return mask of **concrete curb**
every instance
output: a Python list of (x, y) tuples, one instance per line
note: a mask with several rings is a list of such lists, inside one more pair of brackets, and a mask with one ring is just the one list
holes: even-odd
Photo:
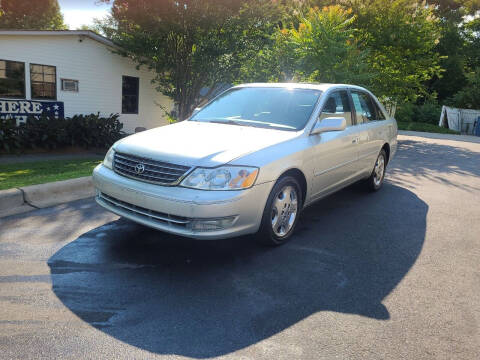
[(5, 190), (0, 191), (0, 217), (3, 217), (20, 213), (30, 211), (36, 208), (43, 208), (94, 196), (94, 188), (91, 176), (80, 178), (43, 184), (29, 186)]
[(0, 191), (0, 217), (11, 215), (28, 211), (35, 208), (25, 204), (23, 192), (19, 189), (14, 188), (12, 189), (4, 190)]

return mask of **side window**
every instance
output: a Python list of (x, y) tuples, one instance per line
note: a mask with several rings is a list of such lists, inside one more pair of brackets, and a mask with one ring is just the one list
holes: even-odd
[(377, 114), (376, 119), (377, 120), (381, 121), (382, 120), (386, 120), (386, 116), (385, 115), (375, 100), (372, 99), (372, 102)]
[(324, 105), (321, 113), (319, 119), (321, 120), (325, 118), (332, 117), (341, 117), (345, 118), (347, 126), (352, 126), (352, 115), (349, 101), (347, 91), (343, 90), (332, 93), (330, 96), (329, 96)]
[(356, 120), (357, 124), (367, 123), (370, 121), (376, 120), (376, 114), (375, 109), (369, 95), (366, 93), (358, 91), (352, 91), (351, 94), (356, 113)]

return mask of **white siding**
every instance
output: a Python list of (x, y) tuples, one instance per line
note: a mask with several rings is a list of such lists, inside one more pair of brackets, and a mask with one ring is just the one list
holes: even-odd
[[(173, 108), (171, 100), (156, 91), (151, 83), (152, 75), (148, 70), (137, 70), (134, 64), (129, 60), (114, 53), (107, 46), (87, 37), (75, 35), (55, 36), (46, 36), (0, 35), (0, 59), (25, 62), (26, 78), (26, 99), (31, 100), (29, 65), (31, 63), (56, 66), (57, 74), (57, 101), (63, 101), (65, 108), (65, 116), (72, 116), (76, 114), (87, 114), (100, 112), (103, 116), (118, 112), (126, 132), (133, 132), (136, 126), (151, 128), (167, 124), (164, 113), (156, 103), (160, 103), (169, 110)], [(122, 92), (122, 75), (139, 77), (139, 114), (121, 114)], [(79, 80), (79, 92), (67, 92), (61, 90), (61, 78)]]

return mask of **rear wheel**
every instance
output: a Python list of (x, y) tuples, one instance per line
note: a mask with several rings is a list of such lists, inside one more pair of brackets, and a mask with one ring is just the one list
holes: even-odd
[(289, 176), (285, 176), (278, 180), (271, 192), (269, 196), (263, 213), (261, 225), (257, 237), (258, 241), (264, 244), (272, 246), (280, 245), (288, 241), (293, 233), (299, 217), (300, 211), (302, 207), (302, 195), (301, 188), (297, 180), (293, 177)]
[(376, 161), (375, 166), (369, 178), (367, 179), (366, 184), (370, 191), (376, 191), (380, 189), (383, 184), (385, 173), (387, 161), (386, 153), (384, 149), (382, 149), (379, 154)]

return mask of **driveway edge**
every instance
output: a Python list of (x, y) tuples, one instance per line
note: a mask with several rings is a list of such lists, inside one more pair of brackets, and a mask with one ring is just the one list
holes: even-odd
[(94, 196), (94, 189), (91, 175), (79, 178), (42, 184), (28, 186), (0, 191), (0, 217), (4, 217), (29, 211), (40, 208), (44, 208), (64, 203)]
[(420, 137), (432, 139), (446, 140), (461, 141), (475, 143), (480, 143), (480, 137), (476, 136), (451, 134), (435, 133), (421, 132), (415, 131), (399, 130), (398, 133), (399, 135), (410, 136)]

